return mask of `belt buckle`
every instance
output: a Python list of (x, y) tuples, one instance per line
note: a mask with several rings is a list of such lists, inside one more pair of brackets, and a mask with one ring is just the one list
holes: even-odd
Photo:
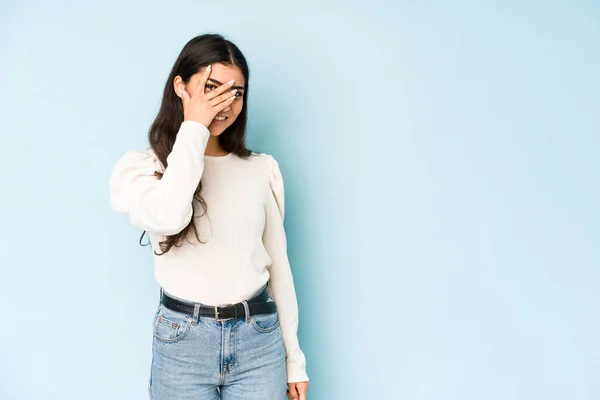
[(214, 306), (215, 316), (215, 318), (216, 322), (229, 320), (234, 318), (231, 317), (229, 318), (219, 318), (218, 306)]

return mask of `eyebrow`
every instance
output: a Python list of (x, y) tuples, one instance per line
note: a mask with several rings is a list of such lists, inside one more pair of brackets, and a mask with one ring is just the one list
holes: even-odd
[[(209, 78), (207, 79), (219, 85), (222, 85), (222, 83), (217, 80), (216, 80), (212, 78)], [(244, 90), (245, 88), (242, 86), (232, 86), (232, 89)]]

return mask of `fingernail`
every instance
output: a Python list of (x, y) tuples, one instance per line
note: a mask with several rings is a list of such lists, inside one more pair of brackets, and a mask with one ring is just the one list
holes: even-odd
[(206, 69), (208, 71), (212, 70), (211, 69), (211, 66), (210, 63)]
[(231, 80), (227, 82), (230, 87), (234, 82), (233, 78), (232, 80)]

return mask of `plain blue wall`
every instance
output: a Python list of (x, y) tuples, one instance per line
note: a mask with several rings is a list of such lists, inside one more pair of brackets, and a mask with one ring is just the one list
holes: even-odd
[(599, 250), (600, 50), (600, 8), (595, 1), (455, 1), (416, 2), (253, 2), (65, 2), (19, 1), (0, 4), (0, 125), (2, 152), (0, 323), (0, 399), (145, 399), (151, 350), (151, 321), (158, 299), (150, 249), (137, 245), (140, 232), (109, 208), (108, 177), (116, 159), (126, 150), (146, 148), (146, 131), (156, 113), (165, 79), (182, 46), (192, 37), (203, 32), (222, 32), (239, 45), (251, 64), (249, 147), (276, 155), (283, 170), (287, 197), (286, 228), (301, 312), (300, 342), (307, 356), (311, 399), (407, 399), (416, 400), (597, 399), (600, 394)]

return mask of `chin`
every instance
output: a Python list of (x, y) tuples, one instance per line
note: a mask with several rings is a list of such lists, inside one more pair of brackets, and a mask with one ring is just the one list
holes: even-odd
[(214, 126), (211, 124), (208, 129), (209, 129), (211, 136), (218, 136), (222, 134), (225, 130), (229, 128), (230, 125), (224, 127), (220, 126)]
[(220, 128), (214, 129), (216, 128), (209, 127), (209, 131), (211, 136), (218, 136), (222, 134), (225, 130), (225, 129)]

